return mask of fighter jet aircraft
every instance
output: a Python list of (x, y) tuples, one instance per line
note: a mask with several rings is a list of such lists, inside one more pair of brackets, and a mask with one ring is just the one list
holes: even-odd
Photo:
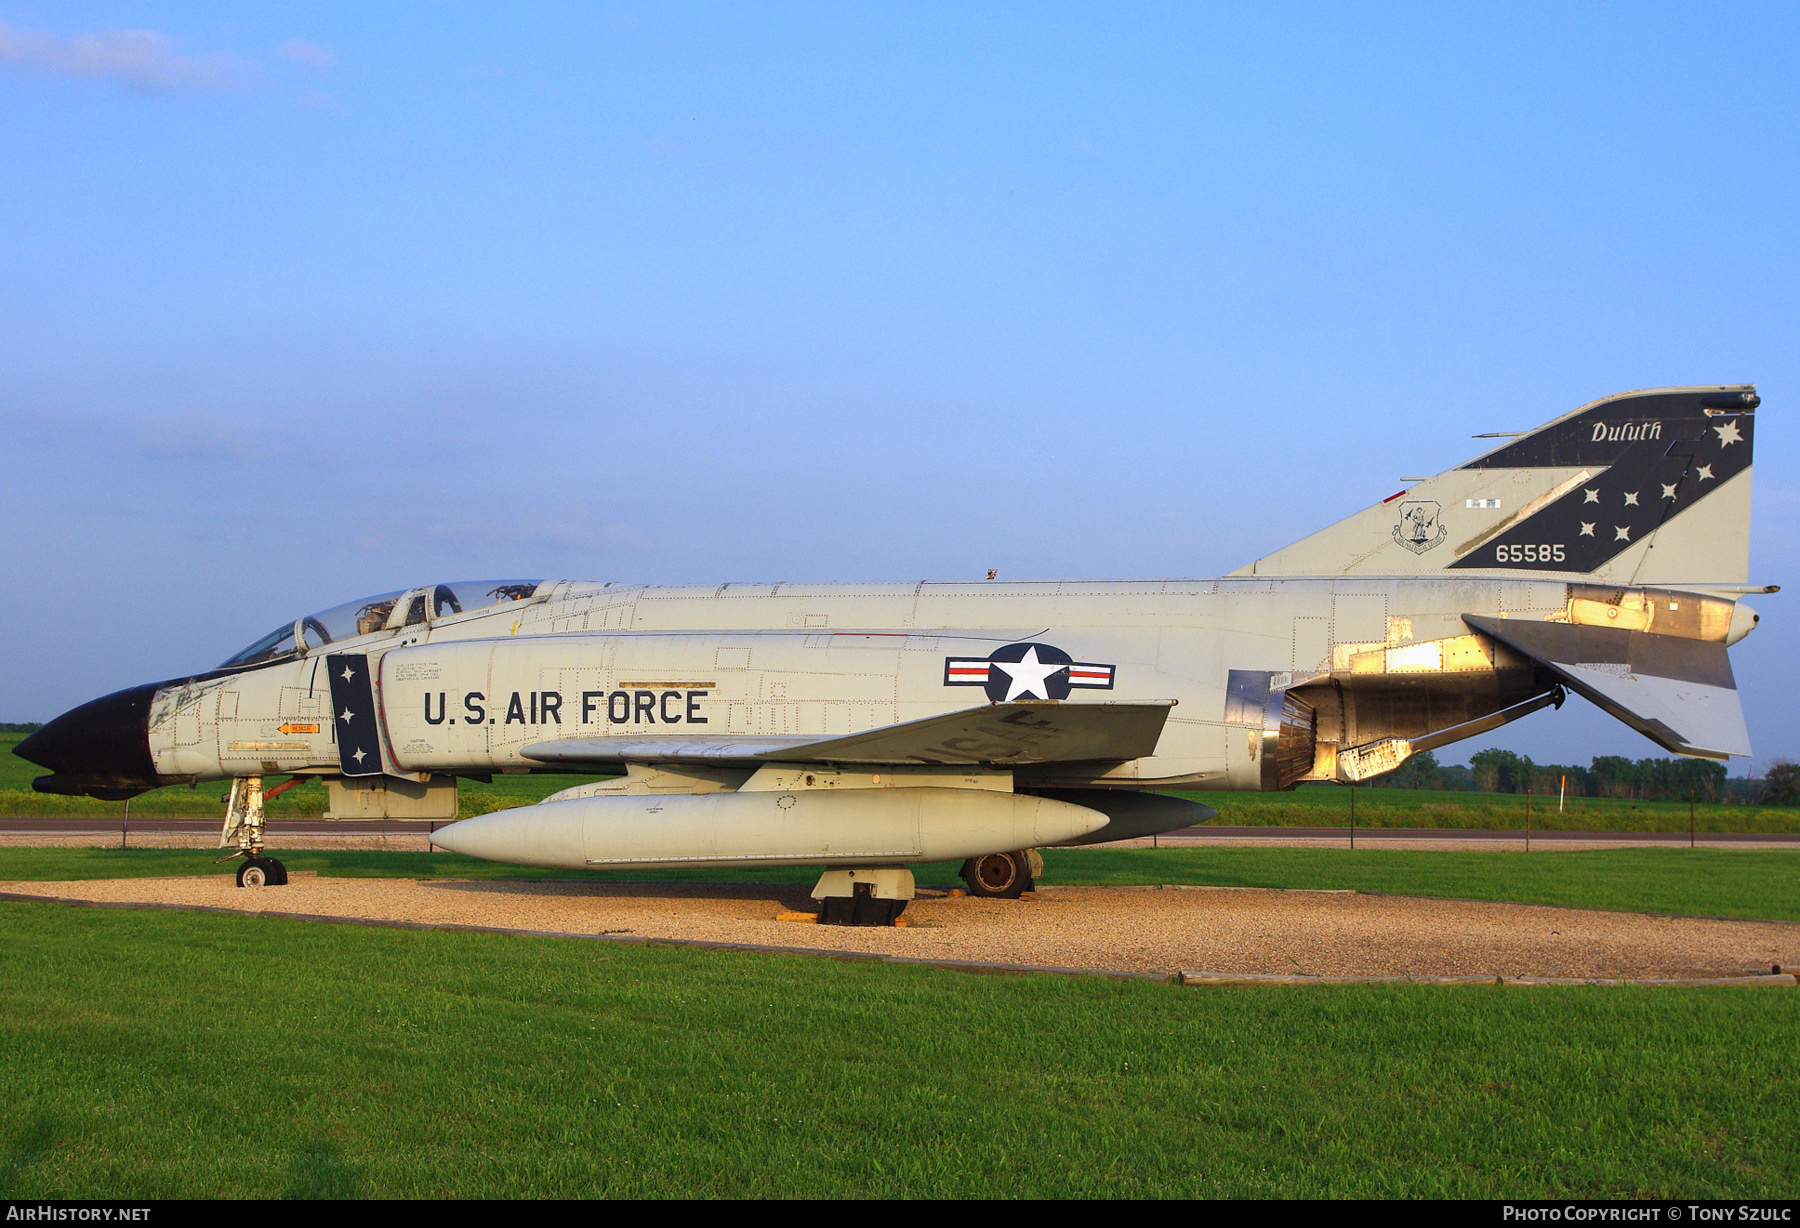
[(239, 849), (241, 885), (284, 883), (284, 868), (263, 853), (262, 779), (325, 777), (334, 817), (455, 818), (457, 779), (516, 772), (613, 773), (534, 805), (457, 821), (431, 834), (437, 847), (497, 861), (558, 868), (818, 865), (823, 921), (891, 923), (913, 893), (909, 863), (961, 859), (972, 892), (1014, 897), (1032, 885), (1038, 848), (1139, 837), (1188, 825), (1213, 813), (1166, 790), (1289, 790), (1304, 781), (1354, 782), (1579, 694), (1673, 753), (1719, 758), (1752, 752), (1726, 650), (1756, 626), (1747, 578), (1755, 388), (1738, 385), (1637, 391), (1592, 402), (1219, 579), (653, 587), (573, 580), (440, 583), (383, 594), (291, 620), (209, 672), (124, 690), (67, 712), (21, 743), (15, 752), (51, 770), (36, 789), (117, 799), (167, 784), (232, 779), (221, 846)]

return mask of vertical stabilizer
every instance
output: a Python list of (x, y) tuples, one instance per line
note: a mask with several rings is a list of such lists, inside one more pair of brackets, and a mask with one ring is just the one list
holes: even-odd
[(1454, 469), (1441, 473), (1233, 573), (1288, 576), (1462, 574), (1578, 576), (1612, 584), (1734, 585), (1747, 582), (1752, 451), (1758, 395), (1750, 384), (1631, 391), (1590, 403)]

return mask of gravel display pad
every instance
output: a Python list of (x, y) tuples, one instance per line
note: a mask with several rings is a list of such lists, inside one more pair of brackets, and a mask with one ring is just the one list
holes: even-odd
[(1732, 977), (1800, 966), (1800, 924), (1702, 919), (1527, 905), (1332, 892), (1208, 887), (1048, 887), (1021, 901), (989, 901), (924, 890), (907, 909), (907, 929), (840, 928), (777, 921), (778, 914), (813, 908), (806, 887), (775, 885), (368, 879), (295, 874), (287, 887), (246, 890), (219, 876), (0, 883), (6, 893), (100, 902), (149, 903), (421, 923), (724, 942), (920, 958), (1168, 974), (1183, 970), (1324, 976), (1450, 976), (1653, 978)]

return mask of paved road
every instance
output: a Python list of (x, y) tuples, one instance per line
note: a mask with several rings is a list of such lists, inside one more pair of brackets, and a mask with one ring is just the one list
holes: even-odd
[[(1196, 826), (1169, 833), (1169, 839), (1267, 839), (1271, 837), (1344, 841), (1351, 835), (1348, 827)], [(1526, 838), (1524, 830), (1480, 829), (1356, 828), (1356, 840), (1374, 843), (1386, 840), (1516, 840), (1522, 844)], [(1532, 830), (1531, 841), (1563, 841), (1649, 843), (1687, 844), (1690, 838), (1686, 832)], [(1800, 833), (1730, 833), (1698, 832), (1695, 839), (1708, 844), (1745, 842), (1763, 844), (1792, 844), (1800, 847)]]
[[(313, 818), (269, 819), (265, 830), (274, 835), (422, 834), (442, 824), (388, 820), (324, 821)], [(1247, 840), (1287, 839), (1344, 841), (1351, 832), (1346, 827), (1197, 826), (1167, 834), (1166, 839)], [(1523, 830), (1390, 828), (1358, 827), (1355, 839), (1375, 843), (1390, 840), (1497, 841), (1526, 840)], [(82, 834), (120, 831), (120, 820), (109, 818), (54, 818), (0, 817), (0, 834)], [(1532, 841), (1561, 841), (1687, 844), (1689, 835), (1680, 832), (1598, 831), (1532, 831)], [(130, 820), (131, 833), (218, 833), (222, 820), (144, 817)], [(1706, 844), (1737, 843), (1800, 845), (1800, 833), (1700, 833), (1697, 838)]]

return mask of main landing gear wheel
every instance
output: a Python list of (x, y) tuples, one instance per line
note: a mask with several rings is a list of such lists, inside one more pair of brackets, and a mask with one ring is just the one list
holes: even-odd
[(971, 859), (963, 864), (961, 875), (971, 895), (986, 898), (1015, 899), (1033, 887), (1032, 867), (1027, 852), (991, 854)]
[(237, 885), (241, 888), (260, 888), (264, 886), (287, 885), (288, 877), (284, 864), (274, 858), (254, 857), (241, 862), (236, 873)]

